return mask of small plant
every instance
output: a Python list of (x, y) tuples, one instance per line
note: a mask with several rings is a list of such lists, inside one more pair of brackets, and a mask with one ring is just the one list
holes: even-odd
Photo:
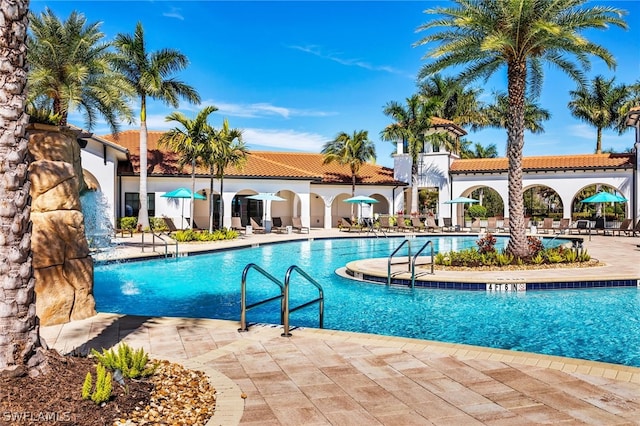
[(591, 258), (586, 249), (582, 249), (578, 254), (577, 258), (578, 262), (586, 262), (590, 261)]
[(478, 247), (478, 251), (482, 254), (488, 253), (495, 252), (495, 245), (497, 241), (496, 237), (489, 233), (488, 232), (485, 236), (477, 240), (476, 243)]
[(150, 219), (149, 217), (150, 223), (150, 227), (156, 232), (163, 232), (168, 231), (168, 228), (164, 218), (160, 217), (151, 217)]
[(527, 242), (529, 250), (530, 256), (534, 257), (545, 249), (541, 239), (531, 236), (527, 236)]
[(504, 253), (498, 253), (496, 256), (496, 260), (498, 264), (498, 265), (503, 266), (509, 265), (513, 262), (514, 258), (515, 257), (511, 254), (507, 253), (502, 252)]
[(92, 354), (97, 358), (99, 363), (106, 368), (112, 371), (120, 370), (124, 378), (132, 378), (145, 377), (153, 374), (156, 368), (156, 364), (147, 367), (149, 360), (147, 355), (142, 348), (134, 350), (125, 343), (121, 343), (117, 348), (117, 352), (112, 349), (108, 350), (103, 349), (102, 354), (92, 348)]
[(565, 262), (570, 263), (576, 262), (578, 255), (577, 251), (573, 250), (566, 250), (564, 253)]
[(487, 208), (483, 206), (478, 204), (473, 204), (475, 205), (471, 205), (468, 209), (468, 214), (473, 218), (482, 218), (486, 217), (487, 213)]
[(545, 260), (545, 258), (542, 253), (543, 252), (539, 252), (531, 258), (531, 260), (532, 262), (537, 265), (543, 264)]
[(111, 396), (112, 388), (112, 377), (111, 373), (106, 371), (106, 369), (103, 365), (99, 364), (96, 367), (96, 379), (95, 388), (92, 393), (92, 376), (90, 372), (88, 372), (82, 387), (82, 398), (86, 400), (91, 399), (95, 404), (100, 404), (109, 400)]

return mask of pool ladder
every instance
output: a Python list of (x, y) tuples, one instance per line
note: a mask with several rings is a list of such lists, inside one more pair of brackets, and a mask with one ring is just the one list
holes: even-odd
[[(159, 234), (154, 233), (156, 232), (151, 232), (152, 238), (152, 243), (151, 241), (152, 248), (152, 252), (155, 252), (156, 242), (156, 237), (160, 240), (164, 246), (164, 257), (167, 258), (169, 257), (168, 248), (169, 242)], [(142, 247), (141, 251), (144, 252), (145, 246), (144, 235), (145, 237), (145, 232), (143, 232), (142, 235), (141, 245)], [(179, 256), (178, 247), (178, 241), (175, 241), (175, 252), (174, 256), (177, 258)]]
[[(249, 263), (244, 269), (242, 274), (241, 289), (241, 305), (240, 332), (248, 331), (248, 325), (246, 319), (246, 315), (247, 311), (253, 308), (279, 299), (281, 301), (280, 316), (280, 322), (284, 329), (282, 337), (291, 337), (289, 319), (290, 313), (316, 303), (319, 305), (319, 328), (323, 328), (324, 318), (324, 298), (322, 286), (302, 269), (296, 265), (290, 266), (286, 272), (285, 276), (284, 283), (279, 280), (259, 266), (253, 263)], [(246, 285), (248, 272), (253, 269), (271, 281), (278, 286), (280, 290), (280, 294), (249, 305), (246, 304)], [(289, 307), (289, 290), (291, 277), (294, 271), (298, 273), (318, 289), (318, 298), (309, 301), (293, 308)]]
[(430, 262), (430, 274), (434, 275), (434, 263), (433, 242), (429, 240), (417, 251), (415, 255), (411, 256), (411, 244), (409, 239), (405, 239), (391, 254), (388, 258), (388, 268), (387, 285), (391, 286), (391, 280), (393, 275), (391, 269), (392, 259), (401, 248), (407, 243), (408, 248), (407, 259), (408, 270), (411, 274), (411, 288), (415, 288), (415, 277), (416, 279), (415, 265), (418, 257), (429, 245), (431, 249), (430, 254), (431, 259)]

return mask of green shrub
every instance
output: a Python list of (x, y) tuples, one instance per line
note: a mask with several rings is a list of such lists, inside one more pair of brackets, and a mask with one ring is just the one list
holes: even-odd
[(129, 230), (133, 230), (136, 228), (137, 222), (137, 217), (130, 216), (132, 217), (124, 217), (120, 218), (120, 228), (122, 229)]
[(484, 206), (477, 204), (473, 204), (475, 205), (471, 205), (468, 209), (468, 214), (473, 218), (485, 218), (487, 214), (487, 210)]
[(578, 262), (587, 262), (591, 259), (586, 249), (583, 249), (579, 251), (577, 258)]
[(539, 252), (532, 256), (531, 260), (534, 264), (539, 265), (544, 263), (545, 259), (542, 252)]
[(159, 217), (150, 217), (149, 219), (150, 223), (150, 227), (156, 232), (163, 232), (168, 231), (168, 228), (164, 219), (165, 218)]
[(117, 348), (117, 352), (112, 349), (108, 350), (103, 349), (102, 355), (93, 348), (91, 352), (98, 360), (99, 364), (112, 371), (120, 370), (124, 378), (132, 378), (145, 377), (155, 373), (156, 365), (147, 366), (149, 360), (147, 355), (142, 348), (134, 350), (125, 343), (121, 343)]
[(86, 400), (91, 399), (95, 404), (100, 404), (109, 400), (111, 396), (112, 388), (112, 374), (107, 372), (105, 367), (99, 363), (96, 367), (96, 379), (95, 388), (92, 393), (92, 376), (90, 372), (88, 372), (82, 387), (82, 398)]
[(565, 262), (570, 263), (576, 262), (578, 255), (577, 251), (573, 250), (566, 250), (564, 253)]
[(50, 125), (59, 126), (62, 121), (62, 117), (60, 114), (54, 113), (52, 109), (48, 107), (38, 107), (32, 102), (27, 105), (26, 109), (29, 116), (29, 123), (36, 123)]

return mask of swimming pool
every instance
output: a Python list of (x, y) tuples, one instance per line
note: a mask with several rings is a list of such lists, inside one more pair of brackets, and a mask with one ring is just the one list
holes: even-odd
[[(325, 328), (388, 335), (410, 337), (572, 357), (640, 367), (640, 292), (635, 288), (579, 290), (531, 291), (524, 293), (497, 293), (400, 288), (347, 280), (336, 275), (335, 270), (356, 259), (378, 257), (384, 258), (400, 244), (402, 238), (377, 239), (344, 238), (272, 244), (188, 257), (96, 266), (94, 291), (98, 311), (137, 315), (215, 318), (239, 321), (240, 315), (240, 287), (242, 271), (248, 263), (255, 263), (281, 280), (287, 269), (295, 263), (323, 284), (325, 297)], [(249, 304), (277, 294), (280, 289), (260, 275), (250, 270), (248, 277), (247, 295)], [(248, 311), (248, 322), (280, 323), (278, 301)], [(291, 306), (296, 306), (318, 296), (315, 288), (294, 277), (291, 284)], [(316, 305), (291, 313), (291, 326), (318, 327), (318, 311)], [(432, 237), (436, 250), (457, 250), (475, 245), (476, 237), (442, 240)]]

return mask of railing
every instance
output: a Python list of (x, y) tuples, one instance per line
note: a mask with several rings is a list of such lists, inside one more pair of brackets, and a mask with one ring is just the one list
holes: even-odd
[(410, 240), (406, 239), (391, 253), (391, 254), (388, 258), (388, 272), (387, 285), (389, 286), (391, 283), (391, 275), (392, 277), (391, 271), (392, 259), (395, 254), (406, 244), (408, 244), (407, 264), (409, 264), (409, 267), (408, 272), (412, 271), (409, 262), (409, 260), (411, 256), (411, 249)]
[[(289, 316), (291, 312), (304, 308), (313, 304), (318, 303), (319, 307), (319, 328), (323, 328), (324, 308), (324, 298), (322, 286), (304, 271), (296, 265), (292, 265), (287, 271), (285, 275), (284, 294), (284, 310), (283, 319), (284, 331), (282, 334), (283, 337), (289, 337), (291, 336), (289, 324)], [(289, 288), (291, 275), (295, 270), (318, 289), (319, 297), (293, 308), (289, 308)]]
[[(160, 239), (164, 246), (165, 251), (164, 255), (166, 259), (168, 256), (168, 248), (169, 242), (165, 240), (162, 236), (152, 231), (151, 233), (152, 237), (152, 252), (155, 252), (156, 238)], [(141, 240), (142, 246), (142, 252), (144, 252), (145, 244), (144, 237), (146, 233), (143, 231)], [(178, 242), (174, 240), (175, 246), (175, 257), (177, 258), (179, 253), (178, 252)]]
[(431, 260), (431, 269), (430, 274), (434, 274), (433, 242), (430, 240), (423, 245), (413, 257), (411, 263), (411, 288), (414, 288), (415, 284), (415, 264), (418, 257), (427, 246), (431, 246), (431, 254), (430, 252)]
[[(241, 289), (241, 317), (240, 321), (241, 323), (239, 331), (241, 332), (248, 331), (246, 316), (247, 311), (253, 308), (278, 299), (281, 299), (281, 324), (284, 324), (285, 300), (285, 285), (263, 269), (254, 263), (249, 263), (244, 269), (242, 274)], [(252, 269), (254, 269), (280, 287), (280, 295), (275, 296), (252, 304), (247, 306), (246, 303), (246, 279), (248, 272)]]

